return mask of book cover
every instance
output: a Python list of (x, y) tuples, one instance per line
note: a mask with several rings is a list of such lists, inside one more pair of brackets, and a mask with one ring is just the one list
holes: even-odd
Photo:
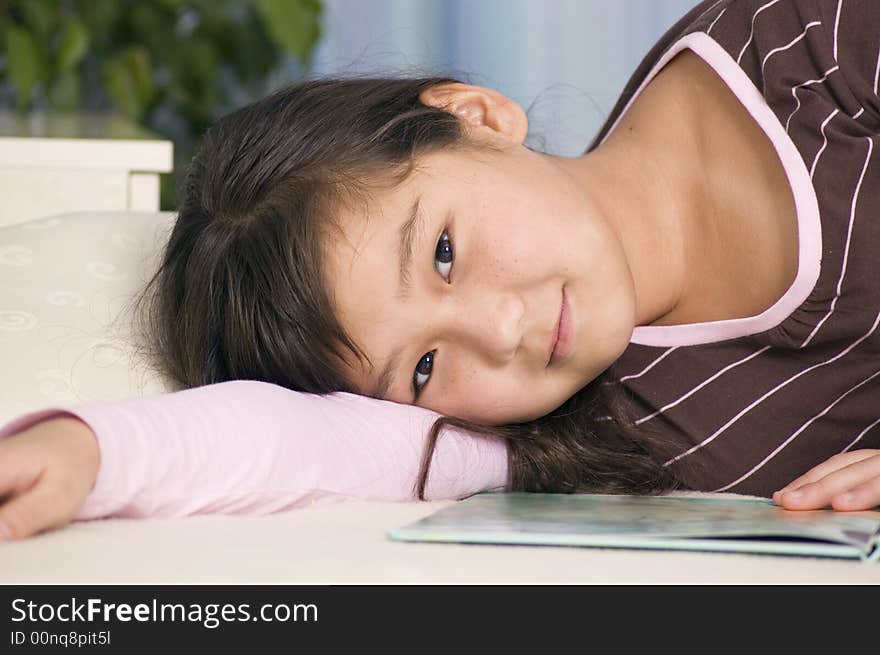
[(661, 496), (523, 493), (482, 493), (457, 502), (411, 524), (388, 532), (392, 540), (500, 544), (585, 546), (624, 548), (679, 549), (856, 558), (866, 561), (880, 560), (880, 511), (838, 512), (831, 510), (793, 511), (782, 509), (769, 499), (747, 496), (678, 493)]

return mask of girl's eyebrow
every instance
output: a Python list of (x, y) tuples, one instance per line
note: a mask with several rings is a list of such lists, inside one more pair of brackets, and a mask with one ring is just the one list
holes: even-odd
[[(408, 218), (400, 225), (399, 234), (398, 265), (399, 271), (399, 283), (396, 298), (401, 301), (407, 300), (411, 289), (411, 284), (409, 272), (412, 264), (413, 252), (417, 231), (421, 228), (424, 217), (420, 209), (421, 194), (415, 200), (408, 213)], [(392, 357), (389, 361), (396, 359)]]
[[(421, 227), (424, 217), (421, 211), (421, 194), (415, 199), (399, 229), (398, 268), (399, 274), (398, 289), (396, 297), (399, 301), (407, 300), (411, 291), (411, 279), (409, 273), (412, 263), (414, 247), (418, 231)], [(394, 373), (398, 367), (403, 348), (399, 345), (387, 360), (369, 395), (378, 399), (385, 399), (388, 391), (394, 383)]]

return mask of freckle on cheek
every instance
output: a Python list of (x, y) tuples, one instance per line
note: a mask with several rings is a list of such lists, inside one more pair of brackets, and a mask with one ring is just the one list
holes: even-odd
[(469, 388), (476, 376), (476, 372), (474, 369), (470, 369), (459, 374), (459, 377), (453, 377), (450, 381), (453, 388), (460, 387)]

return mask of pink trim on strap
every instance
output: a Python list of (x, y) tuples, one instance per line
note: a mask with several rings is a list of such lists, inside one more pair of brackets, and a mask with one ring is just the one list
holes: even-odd
[(805, 301), (813, 289), (819, 277), (822, 246), (821, 222), (817, 198), (807, 169), (797, 149), (760, 92), (731, 56), (707, 34), (696, 32), (685, 36), (673, 44), (651, 70), (603, 139), (607, 139), (640, 93), (665, 64), (683, 49), (689, 49), (710, 65), (741, 102), (774, 145), (791, 186), (797, 212), (799, 247), (798, 273), (790, 288), (770, 307), (760, 314), (751, 317), (669, 326), (636, 326), (629, 343), (656, 346), (682, 346), (710, 343), (757, 333), (770, 329), (781, 323)]

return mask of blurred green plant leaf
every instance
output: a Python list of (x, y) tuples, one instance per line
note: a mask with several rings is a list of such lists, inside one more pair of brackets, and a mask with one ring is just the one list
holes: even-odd
[(6, 64), (9, 77), (16, 91), (16, 102), (19, 109), (24, 109), (30, 105), (33, 88), (42, 76), (41, 55), (31, 34), (21, 28), (11, 25), (6, 29)]
[(140, 122), (143, 118), (156, 93), (151, 72), (149, 53), (143, 47), (134, 46), (111, 58), (104, 64), (103, 71), (108, 93), (126, 116)]
[(57, 63), (59, 71), (67, 71), (75, 67), (82, 61), (89, 47), (89, 36), (85, 27), (81, 20), (74, 15), (67, 23), (61, 42), (58, 55)]
[(48, 89), (48, 97), (53, 107), (65, 111), (73, 111), (80, 105), (81, 99), (81, 85), (80, 76), (73, 70), (66, 70), (58, 74)]
[(169, 91), (186, 110), (189, 115), (199, 121), (210, 121), (217, 97), (217, 84), (218, 58), (216, 49), (212, 41), (199, 36), (195, 36), (180, 44), (175, 53), (171, 64), (175, 72), (174, 78)]
[(255, 12), (248, 12), (243, 18), (242, 29), (223, 31), (221, 25), (213, 26), (211, 34), (224, 56), (225, 60), (236, 73), (239, 79), (245, 81), (260, 80), (266, 76), (278, 62), (282, 49), (272, 39), (268, 38), (260, 16)]
[(49, 40), (53, 32), (54, 25), (57, 19), (57, 12), (58, 4), (56, 0), (21, 0), (15, 4), (23, 16), (25, 25), (31, 29), (32, 33), (35, 33), (41, 42), (45, 42)]
[(320, 17), (322, 6), (318, 0), (255, 0), (254, 6), (261, 17), (265, 28), (274, 41), (281, 47), (293, 53), (302, 61), (306, 61), (314, 45), (320, 37)]
[(103, 54), (104, 50), (109, 48), (115, 50), (111, 44), (117, 41), (122, 27), (120, 17), (124, 16), (129, 8), (130, 3), (124, 3), (117, 0), (86, 0), (88, 1), (79, 3), (75, 12), (89, 28), (90, 42), (90, 49), (99, 51)]
[(169, 16), (165, 13), (169, 10), (151, 3), (140, 2), (134, 5), (128, 15), (128, 22), (134, 33), (135, 39), (142, 42), (155, 40), (157, 35), (164, 30), (169, 30), (168, 20)]
[(175, 172), (161, 176), (162, 209), (173, 209), (176, 189), (205, 129), (220, 115), (265, 94), (268, 76), (284, 62), (285, 52), (295, 56), (307, 69), (311, 52), (320, 37), (323, 0), (0, 0), (0, 98), (9, 98), (21, 112), (50, 110), (107, 112), (114, 109), (140, 125), (174, 142)]

